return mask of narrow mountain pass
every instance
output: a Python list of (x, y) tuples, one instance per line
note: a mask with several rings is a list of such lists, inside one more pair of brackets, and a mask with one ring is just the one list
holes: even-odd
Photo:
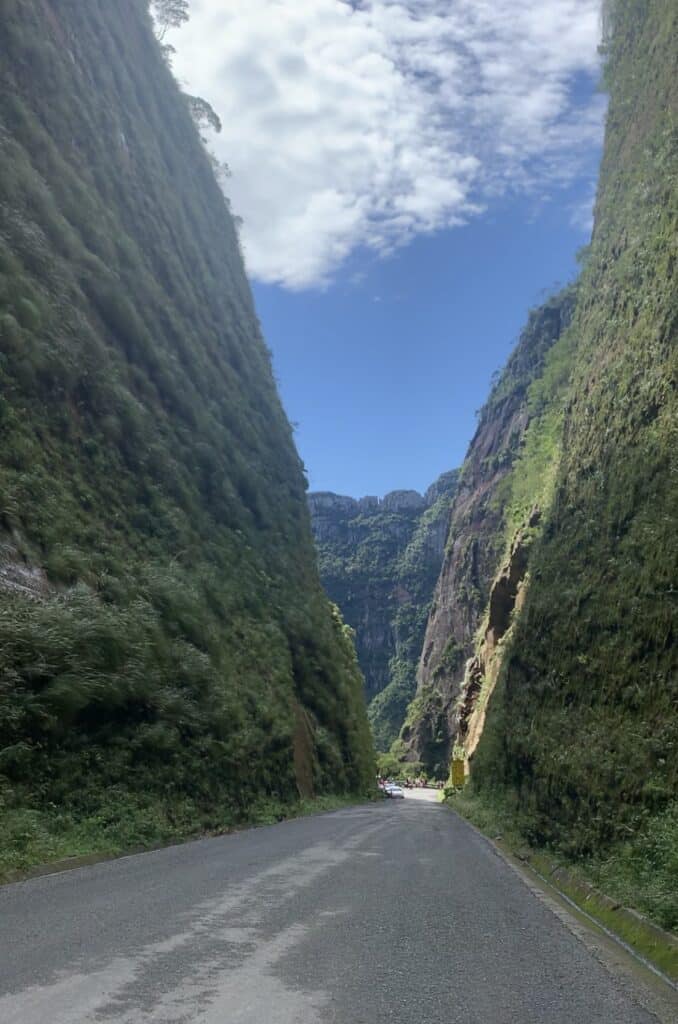
[(193, 843), (14, 884), (0, 889), (0, 1020), (5, 1024), (83, 1024), (93, 1022), (120, 1024), (387, 1024), (649, 1024), (656, 1019), (622, 987), (477, 833), (441, 805), (408, 796), (404, 801), (389, 801)]

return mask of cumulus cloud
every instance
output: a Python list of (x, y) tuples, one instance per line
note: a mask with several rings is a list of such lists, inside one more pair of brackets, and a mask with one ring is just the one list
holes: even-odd
[(419, 234), (463, 224), (508, 191), (548, 193), (573, 182), (588, 166), (601, 134), (604, 102), (580, 85), (598, 74), (599, 0), (342, 0), (192, 0), (191, 21), (171, 38), (176, 49), (175, 72), (190, 92), (206, 97), (219, 113), (224, 127), (212, 148), (233, 170), (227, 188), (235, 211), (244, 218), (243, 241), (250, 272), (259, 280), (297, 289), (327, 284), (354, 250), (388, 253)]

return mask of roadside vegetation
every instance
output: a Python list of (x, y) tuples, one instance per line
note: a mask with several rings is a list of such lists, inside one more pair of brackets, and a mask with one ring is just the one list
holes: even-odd
[[(445, 787), (445, 801), (454, 810), (467, 819), (504, 850), (533, 867), (544, 879), (674, 980), (678, 982), (678, 940), (666, 937), (677, 931), (678, 901), (675, 880), (677, 872), (678, 829), (675, 819), (659, 822), (651, 837), (619, 848), (605, 859), (591, 858), (573, 861), (548, 848), (530, 846), (515, 813), (496, 795), (479, 793), (470, 785), (463, 790)], [(620, 908), (631, 908), (643, 915), (637, 919), (620, 912)], [(648, 918), (667, 931), (663, 935), (646, 923)]]
[(89, 816), (54, 807), (50, 809), (16, 808), (2, 817), (5, 833), (0, 851), (0, 884), (24, 877), (48, 865), (70, 867), (70, 862), (79, 863), (119, 856), (134, 851), (234, 832), (244, 828), (270, 825), (300, 817), (342, 809), (375, 798), (374, 794), (364, 795), (324, 795), (287, 801), (266, 797), (259, 798), (248, 807), (245, 819), (234, 814), (229, 806), (213, 806), (208, 812), (188, 796), (164, 808), (153, 794), (146, 796), (122, 790), (109, 795), (105, 807), (100, 807)]

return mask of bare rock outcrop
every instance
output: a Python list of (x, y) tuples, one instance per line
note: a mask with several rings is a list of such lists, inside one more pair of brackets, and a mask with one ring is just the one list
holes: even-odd
[(29, 564), (21, 554), (15, 543), (8, 539), (0, 540), (0, 591), (14, 593), (29, 597), (40, 598), (47, 596), (54, 589), (49, 582), (46, 574), (43, 569)]
[(526, 525), (518, 531), (512, 543), (509, 555), (496, 577), (491, 588), (484, 638), (476, 655), (467, 662), (464, 677), (455, 709), (454, 734), (456, 744), (463, 749), (467, 768), (482, 736), (486, 713), (501, 667), (503, 645), (525, 598), (530, 550), (534, 529), (540, 523), (541, 511), (535, 506)]

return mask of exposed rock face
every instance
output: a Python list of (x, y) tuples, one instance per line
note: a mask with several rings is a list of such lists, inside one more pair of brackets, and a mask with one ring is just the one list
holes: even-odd
[(338, 604), (346, 621), (354, 629), (359, 661), (365, 677), (365, 689), (375, 738), (380, 749), (387, 749), (401, 727), (405, 711), (416, 685), (416, 668), (432, 593), (443, 555), (451, 499), (455, 490), (457, 473), (445, 473), (423, 496), (414, 491), (398, 490), (386, 495), (382, 500), (372, 497), (358, 499), (322, 492), (308, 495), (322, 581), (331, 599)]
[(483, 640), (477, 653), (467, 663), (455, 711), (453, 731), (456, 743), (463, 749), (467, 763), (473, 756), (482, 736), (487, 710), (498, 676), (502, 661), (502, 642), (506, 640), (514, 619), (525, 601), (529, 556), (533, 538), (533, 530), (540, 524), (541, 512), (536, 506), (532, 511), (525, 527), (520, 529), (513, 540), (508, 557), (495, 578), (491, 587), (487, 619)]
[(42, 568), (28, 564), (19, 551), (15, 544), (7, 540), (0, 540), (0, 590), (19, 595), (38, 598), (44, 596), (54, 589), (50, 584), (46, 574)]
[(398, 540), (410, 535), (410, 520), (429, 506), (426, 499), (416, 491), (399, 490), (389, 493), (382, 499), (370, 496), (357, 499), (328, 492), (314, 492), (308, 495), (308, 501), (314, 536), (317, 543), (328, 542), (335, 545), (343, 543), (346, 538), (350, 537), (352, 543), (359, 543), (365, 534), (364, 523), (358, 521), (360, 517), (377, 514), (381, 511), (395, 513), (400, 518), (390, 524), (390, 531)]
[[(429, 772), (445, 777), (457, 731), (456, 706), (464, 679), (466, 662), (475, 654), (475, 638), (488, 604), (492, 583), (507, 545), (504, 523), (505, 497), (502, 486), (521, 448), (530, 420), (527, 389), (542, 370), (546, 354), (571, 320), (573, 304), (572, 294), (568, 290), (532, 313), (525, 330), (481, 413), (479, 424), (462, 468), (452, 508), (450, 526), (442, 570), (436, 586), (418, 670), (417, 699), (408, 714), (401, 736), (404, 745), (401, 753), (410, 761), (421, 761)], [(494, 594), (496, 621), (507, 619), (500, 586)]]

